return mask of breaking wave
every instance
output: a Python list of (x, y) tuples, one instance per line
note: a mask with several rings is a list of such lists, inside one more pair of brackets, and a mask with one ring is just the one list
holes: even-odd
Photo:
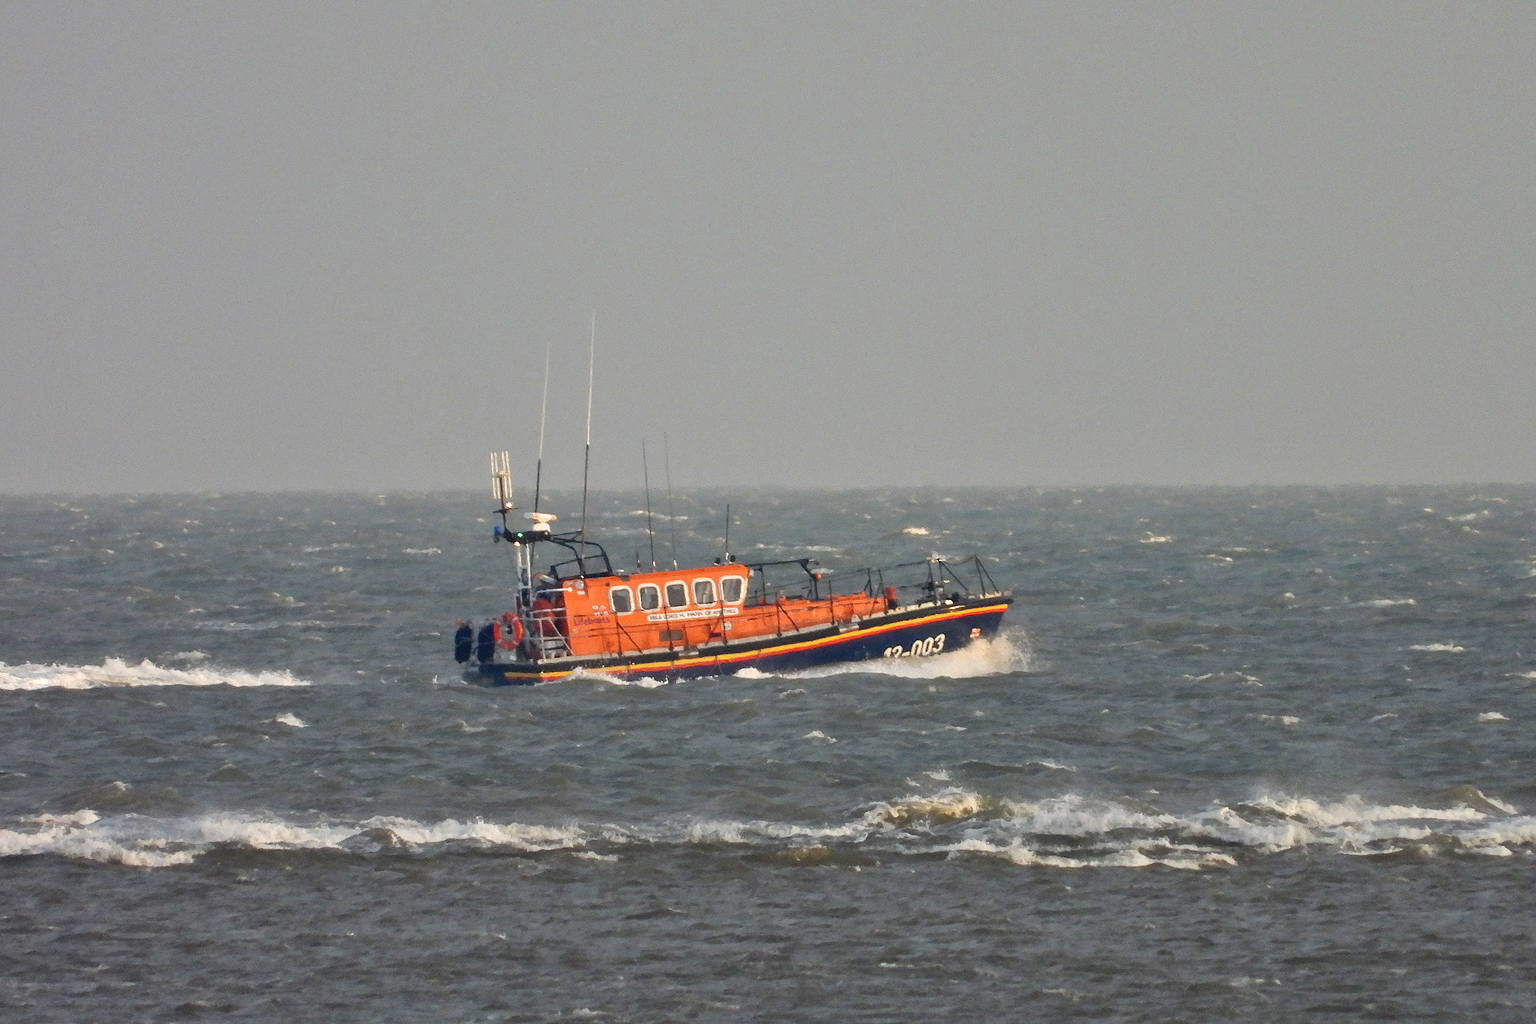
[(362, 853), (451, 845), (475, 848), (498, 847), (524, 852), (563, 848), (581, 841), (577, 831), (521, 824), (497, 825), (481, 821), (461, 822), (454, 820), (425, 824), (395, 817), (377, 817), (354, 823), (295, 823), (278, 818), (229, 813), (170, 819), (125, 815), (105, 818), (89, 808), (67, 815), (43, 815), (17, 822), (13, 828), (0, 828), (0, 856), (49, 854), (142, 867), (166, 867), (190, 863), (198, 857), (218, 848), (291, 851), (333, 850)]
[(1355, 795), (1332, 801), (1282, 795), (1262, 795), (1233, 806), (1218, 805), (1192, 814), (1177, 814), (1129, 801), (1101, 800), (1071, 795), (1035, 801), (992, 801), (961, 788), (876, 806), (865, 818), (892, 828), (957, 821), (963, 834), (933, 848), (953, 854), (997, 857), (1017, 864), (1069, 868), (1162, 866), (1181, 869), (1197, 869), (1237, 864), (1239, 857), (1275, 854), (1302, 848), (1319, 848), (1356, 856), (1466, 854), (1505, 857), (1536, 844), (1536, 819), (1465, 786), (1443, 807), (1374, 805)]
[(38, 665), (29, 663), (14, 666), (0, 663), (0, 690), (88, 689), (102, 687), (167, 686), (308, 686), (308, 681), (293, 677), (287, 670), (254, 672), (213, 667), (172, 668), (159, 666), (146, 659), (134, 666), (119, 658), (106, 658), (101, 666)]
[(64, 815), (37, 815), (0, 823), (0, 856), (50, 855), (148, 868), (182, 866), (214, 851), (331, 852), (355, 856), (431, 856), (473, 851), (528, 855), (562, 852), (600, 861), (676, 848), (721, 847), (790, 864), (853, 863), (900, 856), (998, 859), (1022, 866), (1071, 869), (1157, 866), (1185, 870), (1220, 868), (1248, 859), (1304, 849), (1367, 857), (1423, 858), (1446, 855), (1511, 856), (1536, 852), (1536, 819), (1466, 786), (1442, 795), (1446, 806), (1376, 805), (1356, 795), (1331, 800), (1267, 793), (1230, 806), (1218, 804), (1190, 813), (1175, 813), (1127, 799), (1100, 799), (1071, 794), (1035, 800), (1013, 800), (955, 786), (930, 793), (914, 793), (858, 808), (847, 820), (823, 825), (692, 818), (649, 824), (573, 823), (558, 826), (449, 819), (430, 823), (382, 815), (352, 822), (288, 820), (276, 815), (229, 812), (174, 818), (102, 814), (88, 808)]

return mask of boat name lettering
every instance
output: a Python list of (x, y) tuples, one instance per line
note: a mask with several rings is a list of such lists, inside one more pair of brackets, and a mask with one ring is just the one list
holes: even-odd
[(739, 614), (739, 609), (732, 607), (727, 607), (723, 609), (695, 609), (676, 611), (663, 614), (659, 613), (647, 615), (647, 622), (657, 623), (669, 621), (711, 618), (716, 618), (722, 615), (731, 616)]
[(884, 657), (891, 658), (929, 656), (944, 651), (946, 635), (942, 633), (937, 635), (914, 641), (909, 647), (899, 645), (886, 648), (883, 653)]

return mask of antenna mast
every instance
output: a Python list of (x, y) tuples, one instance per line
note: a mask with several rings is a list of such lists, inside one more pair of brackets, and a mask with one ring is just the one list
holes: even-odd
[[(498, 504), (497, 513), (503, 518), (501, 532), (507, 532), (506, 519), (508, 512), (514, 509), (509, 461), (509, 454), (506, 450), (499, 454), (493, 451), (490, 456), (493, 496)], [(499, 532), (496, 539), (500, 539)]]
[(540, 434), (536, 472), (534, 513), (538, 512), (540, 507), (542, 460), (544, 447), (550, 360), (550, 342), (546, 340), (546, 356), (544, 372), (543, 395), (541, 407)]
[(655, 544), (648, 476), (648, 458), (645, 439), (642, 437), (642, 458), (645, 486), (646, 513), (651, 565), (652, 570), (656, 570)]
[(670, 529), (673, 569), (677, 570), (676, 543), (676, 518), (674, 513), (669, 454), (668, 436), (664, 431), (664, 453), (668, 502), (668, 513)]
[[(583, 474), (583, 487), (581, 521), (579, 536), (584, 548), (586, 522), (587, 518), (588, 488), (591, 442), (591, 422), (595, 360), (595, 309), (591, 314), (591, 331), (589, 345), (589, 387), (586, 423), (586, 439)], [(579, 570), (585, 575), (584, 561), (580, 548), (577, 553)]]

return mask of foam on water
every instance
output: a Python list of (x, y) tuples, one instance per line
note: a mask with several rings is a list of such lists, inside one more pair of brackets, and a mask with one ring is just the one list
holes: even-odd
[(914, 793), (870, 805), (849, 820), (818, 825), (797, 822), (688, 819), (643, 823), (571, 823), (559, 826), (453, 818), (430, 823), (384, 815), (357, 821), (295, 820), (260, 813), (220, 812), (188, 817), (107, 816), (88, 808), (70, 814), (25, 816), (0, 826), (0, 856), (50, 855), (151, 868), (179, 866), (220, 848), (277, 852), (330, 850), (358, 856), (407, 851), (420, 856), (468, 850), (499, 850), (515, 854), (565, 852), (608, 857), (626, 855), (626, 849), (660, 850), (702, 845), (765, 848), (805, 862), (805, 843), (818, 843), (823, 854), (836, 845), (897, 855), (989, 856), (1023, 866), (1064, 868), (1160, 866), (1193, 870), (1233, 865), (1240, 856), (1263, 856), (1301, 848), (1323, 848), (1350, 855), (1468, 853), (1503, 857), (1536, 844), (1536, 819), (1468, 787), (1450, 795), (1448, 806), (1376, 805), (1356, 795), (1334, 800), (1266, 793), (1239, 804), (1176, 814), (1132, 801), (1071, 794), (1031, 801), (1013, 800), (949, 785), (932, 793)]
[(1090, 860), (1041, 852), (1018, 840), (1001, 846), (979, 839), (967, 839), (941, 849), (951, 854), (977, 854), (1000, 858), (1020, 866), (1077, 869), (1092, 867), (1114, 867), (1137, 868), (1157, 865), (1183, 870), (1197, 870), (1208, 867), (1236, 865), (1236, 859), (1227, 853), (1178, 847), (1167, 847), (1156, 856), (1132, 849), (1121, 849)]
[(1017, 644), (1007, 634), (988, 639), (977, 639), (958, 651), (918, 658), (886, 658), (834, 664), (799, 670), (772, 673), (749, 667), (736, 674), (743, 678), (754, 679), (776, 678), (807, 679), (853, 674), (880, 675), (914, 679), (959, 679), (983, 677), (1030, 670), (1031, 658), (1026, 639)]
[(288, 671), (265, 671), (253, 673), (240, 670), (206, 667), (176, 669), (158, 666), (146, 659), (134, 666), (119, 658), (107, 658), (101, 666), (40, 665), (30, 663), (12, 666), (0, 662), (0, 690), (88, 689), (100, 687), (173, 686), (308, 686), (308, 681), (296, 678)]
[(228, 847), (270, 851), (335, 850), (370, 853), (380, 849), (458, 844), (469, 847), (496, 847), (531, 853), (580, 845), (586, 840), (580, 830), (518, 824), (501, 825), (480, 821), (448, 820), (426, 824), (402, 818), (381, 816), (354, 823), (303, 823), (240, 813), (218, 813), (186, 818), (151, 818), (132, 814), (105, 818), (86, 808), (67, 816), (44, 815), (19, 820), (10, 827), (0, 827), (0, 857), (45, 854), (150, 868), (186, 864), (214, 849)]
[(861, 823), (870, 828), (887, 828), (954, 821), (972, 817), (989, 807), (996, 809), (1003, 806), (995, 802), (990, 802), (980, 794), (957, 787), (950, 787), (931, 795), (911, 795), (888, 802), (877, 803), (864, 814)]
[(972, 791), (953, 787), (928, 796), (912, 796), (878, 805), (866, 813), (863, 823), (873, 829), (940, 830), (946, 824), (962, 826), (962, 839), (932, 848), (955, 855), (976, 854), (998, 857), (1020, 865), (1059, 867), (1142, 867), (1154, 865), (1192, 869), (1234, 864), (1233, 849), (1264, 856), (1292, 849), (1318, 847), (1353, 855), (1387, 855), (1413, 850), (1425, 853), (1452, 852), (1508, 856), (1510, 846), (1529, 846), (1536, 841), (1536, 819), (1468, 787), (1446, 808), (1372, 804), (1356, 795), (1330, 801), (1283, 795), (1262, 795), (1234, 807), (1217, 804), (1199, 812), (1176, 814), (1122, 800), (1094, 799), (1075, 794), (1035, 801), (994, 800)]
[(666, 680), (645, 676), (630, 678), (616, 676), (594, 670), (579, 669), (560, 679), (553, 680), (539, 685), (551, 685), (566, 682), (579, 682), (584, 681), (605, 683), (615, 686), (632, 686), (649, 689), (668, 685)]
[(1244, 685), (1262, 688), (1263, 682), (1257, 677), (1240, 671), (1225, 671), (1223, 672), (1213, 672), (1196, 675), (1184, 674), (1179, 678), (1193, 682), (1201, 682), (1211, 680), (1222, 682), (1237, 682)]
[[(892, 658), (840, 663), (784, 672), (769, 672), (749, 666), (734, 674), (741, 679), (807, 679), (852, 674), (873, 674), (915, 679), (957, 679), (982, 677), (1029, 670), (1031, 660), (1026, 639), (1017, 644), (1008, 635), (976, 640), (958, 651), (918, 658)], [(618, 686), (653, 688), (667, 685), (667, 680), (653, 677), (624, 678), (593, 670), (581, 669), (550, 683), (593, 681)]]

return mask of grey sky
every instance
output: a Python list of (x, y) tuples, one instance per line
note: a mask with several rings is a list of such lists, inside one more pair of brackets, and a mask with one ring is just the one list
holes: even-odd
[(589, 309), (598, 313), (594, 485), (638, 485), (642, 435), (658, 453), (666, 431), (678, 485), (781, 485), (1536, 481), (1536, 4), (420, 4), (6, 4), (0, 7), (0, 491), (482, 487), (487, 449), (512, 448), (519, 481), (531, 480), (544, 344), (555, 345), (546, 480), (579, 485)]

